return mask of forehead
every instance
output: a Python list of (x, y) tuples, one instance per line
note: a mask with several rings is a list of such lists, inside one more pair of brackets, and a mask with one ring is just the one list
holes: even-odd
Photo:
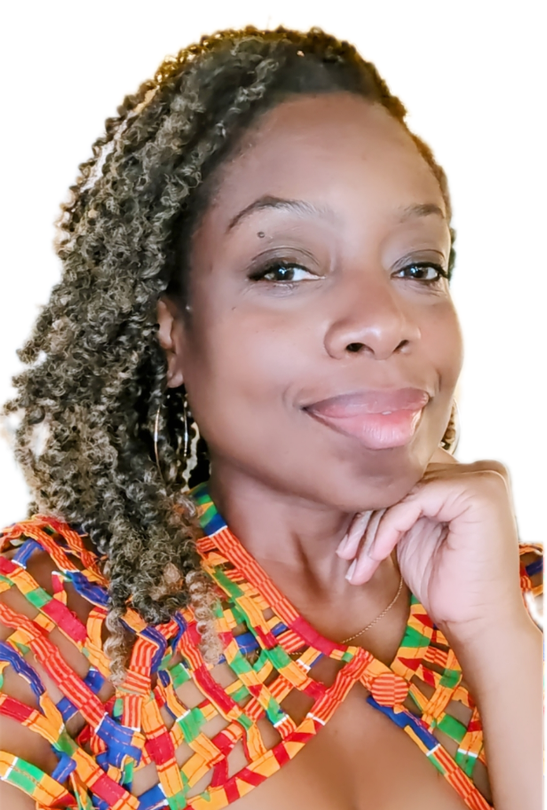
[(445, 207), (437, 181), (406, 130), (381, 106), (349, 93), (334, 93), (315, 96), (301, 96), (283, 102), (263, 116), (255, 126), (243, 136), (236, 155), (222, 167), (215, 195), (203, 220), (225, 232), (236, 214), (262, 196), (307, 200), (315, 206), (328, 208), (343, 222), (354, 210), (373, 207), (376, 212), (399, 211), (412, 205), (435, 203), (444, 211)]

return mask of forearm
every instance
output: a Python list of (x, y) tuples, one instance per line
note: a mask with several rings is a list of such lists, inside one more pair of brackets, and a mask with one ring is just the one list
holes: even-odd
[(461, 664), (464, 676), (477, 703), (482, 720), (488, 769), (493, 794), (495, 810), (542, 810), (542, 635), (524, 612), (513, 621), (482, 631), (461, 642), (454, 641), (453, 646)]

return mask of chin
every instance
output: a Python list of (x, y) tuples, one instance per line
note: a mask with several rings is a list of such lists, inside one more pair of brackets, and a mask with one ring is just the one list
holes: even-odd
[(360, 464), (358, 471), (354, 468), (339, 475), (333, 489), (340, 498), (340, 507), (345, 511), (377, 510), (387, 508), (401, 501), (422, 478), (433, 452), (425, 451), (410, 454), (407, 447), (380, 451), (374, 454), (375, 459), (367, 459), (365, 470)]

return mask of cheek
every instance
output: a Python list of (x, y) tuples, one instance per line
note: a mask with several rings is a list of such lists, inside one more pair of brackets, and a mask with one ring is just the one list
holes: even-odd
[(263, 311), (259, 313), (238, 305), (214, 319), (208, 319), (209, 327), (201, 329), (189, 345), (188, 362), (185, 372), (185, 380), (196, 419), (203, 427), (204, 434), (218, 431), (240, 420), (260, 419), (261, 424), (282, 405), (283, 394), (309, 361), (309, 354), (291, 319), (280, 317)]
[(441, 388), (450, 388), (455, 386), (461, 370), (463, 361), (463, 345), (461, 329), (452, 301), (448, 300), (431, 311), (429, 317), (422, 322), (421, 333), (421, 341), (425, 352), (439, 373)]
[(428, 420), (423, 423), (425, 447), (429, 454), (440, 442), (445, 432), (452, 409), (454, 394), (463, 363), (463, 347), (460, 325), (452, 302), (447, 301), (445, 305), (437, 307), (433, 318), (426, 319), (423, 323), (422, 332), (422, 343), (429, 365), (435, 369), (438, 383), (437, 394), (431, 404)]

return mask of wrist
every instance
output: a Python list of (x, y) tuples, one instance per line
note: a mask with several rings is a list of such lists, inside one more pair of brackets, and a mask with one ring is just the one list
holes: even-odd
[(485, 647), (505, 643), (512, 638), (517, 639), (530, 633), (542, 636), (522, 600), (516, 605), (507, 608), (502, 612), (496, 611), (489, 612), (485, 611), (483, 615), (475, 620), (464, 622), (449, 622), (440, 624), (439, 628), (454, 649), (462, 647), (471, 650), (476, 649), (477, 653), (485, 652)]
[(526, 672), (533, 677), (537, 667), (538, 683), (541, 679), (543, 652), (542, 633), (537, 627), (523, 605), (522, 610), (512, 612), (510, 616), (498, 617), (496, 621), (486, 619), (468, 626), (440, 628), (454, 652), (461, 666), (466, 680), (477, 698), (481, 695), (484, 689), (491, 690), (496, 684), (502, 687), (504, 682), (511, 680), (511, 673), (518, 678)]

